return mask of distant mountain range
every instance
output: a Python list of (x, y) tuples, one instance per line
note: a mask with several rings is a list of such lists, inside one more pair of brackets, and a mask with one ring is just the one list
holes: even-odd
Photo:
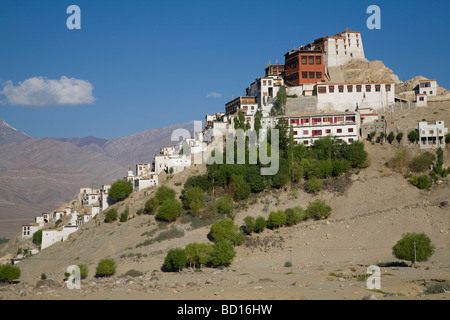
[[(111, 139), (110, 140), (97, 138), (91, 136), (83, 138), (48, 138), (40, 139), (30, 137), (0, 119), (0, 217), (10, 217), (19, 215), (23, 218), (23, 206), (27, 206), (27, 213), (31, 205), (42, 210), (51, 211), (76, 197), (80, 187), (87, 186), (99, 187), (103, 184), (109, 184), (125, 176), (129, 167), (133, 168), (138, 163), (151, 163), (155, 155), (159, 153), (161, 147), (177, 144), (171, 141), (171, 135), (174, 129), (184, 128), (192, 132), (193, 124), (173, 125), (168, 127), (153, 129), (127, 137)], [(42, 213), (37, 211), (33, 217)], [(20, 228), (15, 231), (20, 233)]]

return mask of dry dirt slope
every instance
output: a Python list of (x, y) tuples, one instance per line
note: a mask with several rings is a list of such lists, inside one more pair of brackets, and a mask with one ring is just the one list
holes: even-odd
[[(371, 156), (371, 166), (352, 178), (353, 182), (345, 194), (321, 193), (318, 197), (326, 199), (333, 209), (332, 215), (328, 221), (308, 222), (295, 227), (265, 232), (252, 238), (251, 245), (237, 248), (237, 255), (233, 264), (223, 270), (205, 269), (201, 272), (186, 270), (180, 273), (165, 273), (160, 270), (167, 250), (176, 247), (182, 247), (191, 242), (208, 242), (207, 235), (209, 227), (193, 229), (179, 221), (174, 226), (185, 231), (184, 237), (135, 248), (147, 238), (144, 234), (158, 227), (151, 216), (136, 217), (125, 223), (104, 224), (100, 218), (85, 225), (80, 232), (66, 242), (54, 245), (28, 260), (22, 266), (30, 286), (24, 299), (63, 299), (67, 298), (88, 299), (203, 299), (359, 299), (368, 294), (374, 294), (383, 300), (383, 294), (390, 292), (398, 295), (388, 299), (448, 299), (450, 294), (444, 294), (421, 297), (423, 286), (433, 280), (450, 280), (450, 243), (449, 239), (450, 211), (448, 207), (439, 208), (439, 203), (450, 199), (449, 180), (430, 192), (421, 191), (409, 185), (403, 177), (385, 168), (384, 163), (392, 152), (392, 147), (368, 144), (367, 149)], [(357, 279), (366, 273), (366, 266), (377, 263), (395, 261), (390, 250), (404, 232), (425, 232), (436, 246), (436, 251), (430, 261), (419, 265), (418, 269), (396, 267), (382, 268), (382, 290), (378, 292), (367, 291), (365, 282)], [(83, 281), (81, 290), (71, 291), (66, 288), (32, 289), (42, 273), (62, 284), (63, 273), (70, 264), (86, 263), (90, 270), (89, 277)], [(263, 195), (259, 202), (237, 215), (236, 222), (240, 224), (246, 215), (267, 215), (263, 210), (265, 199), (272, 202), (270, 210), (298, 205), (305, 207), (315, 197), (300, 191), (295, 199), (289, 192)], [(118, 264), (118, 271), (112, 279), (94, 279), (95, 267), (99, 260), (106, 257), (114, 258)], [(21, 284), (0, 291), (0, 298), (19, 299), (18, 293), (22, 288)], [(172, 186), (191, 174), (201, 173), (205, 166), (197, 166), (168, 182)], [(142, 206), (149, 195), (139, 194), (130, 199), (131, 212)], [(132, 269), (143, 272), (142, 276), (134, 278), (120, 276)], [(293, 272), (283, 264), (291, 259), (290, 248), (292, 252)]]

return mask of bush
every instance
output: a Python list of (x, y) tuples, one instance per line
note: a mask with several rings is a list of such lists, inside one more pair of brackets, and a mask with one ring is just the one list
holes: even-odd
[(9, 264), (3, 264), (5, 265), (0, 265), (0, 282), (11, 282), (16, 280), (20, 278), (21, 274), (20, 268)]
[(43, 231), (41, 230), (36, 231), (33, 235), (33, 240), (32, 240), (35, 245), (40, 246), (42, 243), (42, 233)]
[(80, 275), (81, 279), (84, 279), (88, 277), (88, 266), (84, 264), (78, 264), (78, 266), (80, 270)]
[(40, 279), (42, 280), (46, 280), (47, 279), (47, 275), (44, 273), (42, 273)]
[(110, 189), (109, 192), (109, 196), (112, 200), (119, 201), (123, 200), (129, 196), (132, 192), (133, 190), (133, 186), (130, 181), (123, 180), (118, 180), (112, 184)]
[(97, 266), (96, 271), (96, 277), (105, 277), (112, 276), (116, 271), (117, 266), (115, 261), (113, 259), (105, 258), (100, 261)]
[(346, 160), (332, 160), (332, 172), (333, 176), (337, 176), (341, 174), (349, 171), (351, 167), (350, 162)]
[(251, 192), (251, 189), (242, 176), (238, 175), (232, 175), (231, 178), (231, 189), (233, 193), (237, 200), (244, 200), (248, 198)]
[(170, 222), (174, 221), (178, 218), (182, 211), (182, 206), (177, 200), (173, 199), (166, 199), (161, 205), (158, 209), (157, 214), (157, 218), (164, 221)]
[(151, 215), (155, 215), (157, 211), (159, 204), (159, 202), (157, 198), (155, 197), (153, 197), (146, 201), (145, 205), (145, 209), (146, 213), (150, 214)]
[(105, 215), (105, 221), (108, 223), (112, 223), (110, 222), (114, 221), (118, 219), (118, 213), (116, 209), (115, 208), (111, 208), (113, 209), (108, 210)]
[(188, 262), (190, 266), (199, 267), (202, 265), (205, 265), (209, 263), (212, 250), (212, 246), (208, 244), (204, 243), (198, 243), (194, 242), (196, 243), (191, 243), (187, 245), (185, 249), (187, 257), (187, 262)]
[(286, 223), (286, 215), (284, 211), (282, 210), (280, 210), (276, 212), (271, 212), (269, 215), (268, 221), (267, 222), (267, 226), (271, 228), (278, 228), (282, 226)]
[(431, 188), (432, 180), (430, 176), (426, 175), (421, 175), (419, 176), (411, 176), (410, 178), (410, 182), (415, 186), (420, 189), (427, 189)]
[(311, 218), (318, 220), (325, 218), (325, 219), (328, 218), (331, 213), (331, 207), (326, 204), (325, 200), (318, 199), (309, 204), (306, 210), (306, 215)]
[(183, 190), (182, 193), (183, 204), (184, 208), (190, 210), (194, 215), (198, 215), (198, 214), (200, 210), (203, 206), (205, 200), (205, 196), (204, 192), (201, 188), (197, 187), (190, 187)]
[(414, 172), (418, 173), (423, 172), (427, 170), (429, 170), (430, 167), (436, 159), (435, 155), (427, 151), (422, 153), (418, 156), (414, 158), (413, 159), (410, 165), (410, 169)]
[(305, 219), (305, 214), (304, 210), (300, 207), (293, 207), (295, 208), (290, 208), (285, 211), (286, 217), (286, 225), (291, 226), (295, 225), (299, 222)]
[(200, 175), (196, 176), (190, 176), (186, 181), (184, 185), (184, 189), (186, 189), (192, 187), (197, 187), (201, 188), (205, 192), (210, 190), (211, 188), (212, 190), (212, 182), (208, 177), (207, 175)]
[(254, 232), (259, 233), (263, 231), (266, 227), (266, 220), (261, 216), (260, 216), (256, 218), (255, 223)]
[(364, 143), (359, 141), (356, 141), (347, 146), (347, 159), (350, 163), (350, 165), (354, 168), (363, 168), (367, 166), (368, 158), (368, 154), (364, 149)]
[(165, 186), (160, 186), (156, 192), (155, 197), (158, 201), (160, 205), (161, 204), (166, 200), (170, 200), (175, 199), (176, 195), (176, 194), (175, 190)]
[(450, 144), (450, 133), (446, 135), (445, 138), (445, 142), (446, 144)]
[(234, 248), (232, 243), (228, 241), (223, 239), (218, 239), (215, 243), (212, 248), (210, 256), (210, 261), (213, 265), (217, 267), (220, 266), (226, 266), (230, 264), (233, 260), (236, 254), (236, 252)]
[(240, 232), (238, 226), (231, 220), (227, 219), (223, 219), (216, 222), (211, 226), (210, 230), (210, 234), (212, 238), (216, 241), (222, 239), (229, 241), (235, 245), (239, 245), (243, 243), (244, 239), (244, 233)]
[(393, 142), (395, 138), (395, 134), (392, 132), (390, 132), (387, 137), (387, 142), (388, 140), (389, 144), (393, 144), (391, 143)]
[(128, 220), (129, 212), (129, 207), (127, 206), (125, 211), (121, 214), (120, 218), (120, 222), (126, 222)]
[(171, 249), (167, 254), (165, 259), (164, 262), (165, 267), (170, 270), (178, 270), (178, 271), (185, 267), (187, 262), (187, 258), (186, 251), (182, 249), (178, 248), (174, 248), (176, 249)]
[(222, 196), (218, 199), (216, 204), (217, 212), (223, 214), (232, 214), (234, 210), (233, 200), (231, 196), (227, 194)]
[(251, 234), (255, 229), (256, 220), (255, 218), (251, 216), (248, 216), (244, 218), (245, 227), (245, 231), (247, 234)]
[(416, 130), (412, 130), (408, 135), (408, 139), (411, 143), (415, 143), (419, 138), (419, 134)]
[(306, 184), (306, 188), (309, 193), (315, 194), (321, 190), (322, 190), (323, 186), (323, 182), (322, 180), (315, 177), (312, 177), (312, 178), (308, 180)]
[(400, 144), (403, 138), (403, 134), (404, 133), (400, 132), (396, 135), (396, 139), (399, 144)]
[(429, 257), (433, 255), (435, 250), (435, 246), (431, 242), (430, 238), (423, 233), (405, 233), (402, 237), (396, 244), (392, 249), (392, 252), (395, 257), (401, 260), (411, 261), (414, 267), (414, 243), (415, 241), (416, 253), (416, 261), (427, 261)]

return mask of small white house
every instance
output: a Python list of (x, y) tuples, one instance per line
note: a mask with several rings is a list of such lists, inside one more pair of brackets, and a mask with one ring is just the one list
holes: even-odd
[(426, 93), (422, 93), (424, 94), (417, 94), (416, 97), (416, 106), (419, 107), (427, 107), (428, 97)]
[(72, 225), (70, 226), (65, 226), (60, 230), (43, 230), (42, 237), (41, 251), (42, 250), (46, 248), (47, 248), (55, 243), (60, 242), (67, 240), (67, 239), (71, 233), (76, 232), (78, 229), (78, 225)]
[(418, 126), (419, 136), (419, 140), (420, 148), (445, 148), (445, 137), (448, 133), (448, 129), (444, 125), (444, 121), (430, 121), (432, 122), (421, 121)]
[(437, 94), (438, 87), (437, 84), (437, 80), (421, 80), (419, 81), (418, 90), (416, 91), (417, 95), (421, 95), (425, 94), (429, 96), (436, 96)]

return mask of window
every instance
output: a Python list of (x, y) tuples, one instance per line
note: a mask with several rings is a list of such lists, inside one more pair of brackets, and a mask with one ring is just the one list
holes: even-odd
[(367, 85), (365, 86), (366, 88), (366, 92), (371, 92), (372, 85), (371, 87), (371, 85)]
[(323, 120), (323, 122), (330, 123), (332, 123), (332, 118), (330, 117), (324, 117)]
[(312, 132), (312, 136), (322, 136), (322, 130), (313, 130)]
[(376, 92), (380, 92), (381, 90), (381, 85), (375, 85), (375, 90)]
[(322, 119), (320, 118), (313, 118), (312, 121), (313, 126), (315, 124), (323, 122), (322, 121)]
[(304, 71), (302, 73), (302, 77), (303, 79), (307, 79), (308, 77), (308, 72)]
[(298, 135), (298, 131), (294, 131), (293, 133), (294, 135)]
[(334, 86), (329, 86), (329, 91), (330, 93), (334, 93)]
[(433, 91), (430, 91), (430, 95), (433, 95)]
[(349, 128), (348, 131), (348, 133), (353, 133), (354, 131), (354, 129), (353, 128)]
[(353, 85), (348, 85), (347, 87), (347, 91), (350, 93), (354, 92), (353, 91)]
[(354, 116), (347, 116), (346, 119), (347, 122), (355, 122), (356, 121), (356, 117)]
[(326, 134), (331, 134), (331, 129), (326, 129)]
[(322, 64), (322, 57), (320, 56), (316, 56), (316, 64), (318, 65)]
[(386, 92), (390, 92), (391, 90), (391, 86), (392, 85), (388, 84), (386, 86)]
[(304, 130), (303, 133), (303, 135), (307, 136), (308, 134), (309, 136), (309, 131), (308, 130)]
[(263, 80), (263, 86), (266, 86), (266, 80)]
[(342, 122), (344, 122), (344, 117), (335, 117), (334, 119), (335, 123)]
[(309, 77), (310, 79), (314, 79), (315, 77), (315, 72), (309, 72)]
[(268, 86), (271, 86), (272, 85), (272, 81), (270, 80), (268, 80)]
[(326, 87), (324, 86), (319, 86), (318, 88), (318, 92), (319, 94), (323, 94), (326, 93)]
[(342, 133), (342, 129), (337, 129), (337, 133), (340, 134), (338, 133)]
[(317, 79), (321, 79), (322, 77), (322, 72), (316, 72), (316, 77)]
[(302, 65), (306, 65), (307, 63), (307, 56), (303, 56), (301, 57)]
[(349, 140), (348, 138), (348, 143), (353, 143), (354, 139), (350, 138)]
[(357, 85), (356, 88), (357, 92), (362, 92), (362, 85)]
[(344, 86), (343, 85), (339, 85), (338, 88), (339, 92), (342, 93), (344, 92)]
[(424, 97), (420, 97), (419, 100), (420, 101), (424, 101)]
[(310, 56), (309, 59), (309, 65), (314, 65), (314, 56)]
[(304, 142), (303, 140), (304, 145), (309, 145), (309, 141), (305, 140)]

